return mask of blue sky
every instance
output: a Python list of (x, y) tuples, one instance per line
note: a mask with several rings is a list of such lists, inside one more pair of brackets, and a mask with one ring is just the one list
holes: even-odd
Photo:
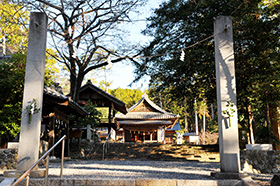
[[(134, 79), (134, 73), (133, 75), (134, 68), (130, 63), (126, 62), (119, 62), (121, 63), (114, 64), (109, 73), (107, 73), (107, 79), (112, 82), (111, 86), (108, 88), (112, 89), (120, 87), (121, 88), (130, 88), (135, 89), (139, 88), (143, 91), (148, 88), (149, 78), (145, 77), (140, 81), (134, 84), (130, 87), (128, 86)], [(137, 21), (126, 26), (126, 29), (131, 31), (128, 37), (128, 41), (134, 42), (137, 43), (141, 43), (141, 45), (147, 44), (151, 39), (151, 38), (146, 37), (141, 34), (141, 31), (145, 29), (146, 25), (146, 21)], [(152, 10), (159, 7), (159, 5), (165, 0), (148, 0), (146, 5), (145, 6), (140, 8), (140, 10), (141, 14), (132, 14), (131, 16), (131, 20), (143, 20), (150, 16), (152, 14)], [(100, 74), (98, 80), (99, 81), (103, 80), (105, 79), (104, 70), (99, 73)]]

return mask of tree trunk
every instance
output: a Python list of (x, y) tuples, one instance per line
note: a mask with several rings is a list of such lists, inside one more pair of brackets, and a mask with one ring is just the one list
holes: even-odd
[(185, 127), (185, 131), (188, 132), (188, 127), (187, 114), (187, 107), (186, 109), (187, 105), (187, 100), (186, 102), (187, 98), (185, 96), (184, 101), (184, 113)]
[[(275, 104), (269, 106), (270, 110), (269, 109), (269, 114), (271, 125), (272, 132), (279, 141), (280, 139), (280, 122), (279, 118), (280, 116), (280, 112), (279, 107)], [(280, 146), (279, 144), (275, 144), (275, 146), (276, 150), (280, 150)]]
[(211, 120), (214, 120), (214, 108), (212, 103), (211, 106)]
[(269, 143), (272, 144), (273, 143), (272, 140), (270, 126), (271, 126), (270, 122), (271, 124), (270, 119), (270, 118), (269, 114), (270, 116), (269, 112), (270, 114), (269, 109), (269, 105), (267, 102), (266, 107), (266, 124), (268, 125), (266, 125), (268, 132)]
[(77, 79), (75, 75), (71, 74), (70, 77), (70, 94), (72, 99), (74, 100), (74, 98), (76, 94), (76, 83)]
[[(81, 70), (78, 74), (78, 77), (74, 79), (76, 80), (74, 85), (75, 85), (73, 92), (73, 96), (72, 98), (76, 103), (79, 99), (80, 89), (84, 78), (84, 74)], [(72, 88), (72, 85), (71, 86)]]
[(251, 110), (250, 98), (248, 98), (247, 101), (248, 102), (247, 106), (248, 118), (248, 122), (250, 137), (250, 144), (255, 144), (254, 136), (253, 125), (253, 121), (252, 123), (253, 118)]
[(7, 55), (6, 54), (6, 47), (7, 49), (6, 43), (5, 32), (3, 33), (2, 42), (2, 46), (3, 56)]
[(197, 136), (198, 134), (198, 122), (197, 111), (196, 98), (194, 101), (195, 108), (194, 106), (195, 110), (195, 132)]

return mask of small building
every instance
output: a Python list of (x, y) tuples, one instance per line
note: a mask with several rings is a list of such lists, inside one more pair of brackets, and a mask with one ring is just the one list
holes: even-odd
[[(181, 130), (181, 127), (179, 122), (177, 122), (172, 128), (168, 129), (167, 128), (165, 132), (166, 138), (165, 136), (165, 141), (167, 144), (171, 144), (176, 143), (176, 136), (177, 138), (176, 130), (177, 132)], [(184, 132), (183, 137), (182, 135), (182, 140), (184, 140), (184, 143), (191, 144), (198, 144), (199, 142), (199, 135), (195, 133)]]
[(176, 142), (175, 137), (176, 131), (181, 130), (181, 127), (179, 122), (178, 122), (171, 128), (169, 128), (165, 130), (165, 143), (170, 144), (172, 144)]
[[(80, 90), (79, 99), (78, 103), (81, 105), (85, 105), (87, 101), (91, 101), (93, 105), (94, 105), (98, 108), (102, 107), (104, 108), (108, 108), (107, 112), (108, 112), (107, 117), (103, 118), (99, 118), (99, 123), (97, 128), (96, 126), (96, 132), (100, 139), (105, 139), (108, 135), (110, 131), (115, 132), (117, 128), (117, 126), (113, 119), (118, 111), (124, 114), (128, 113), (127, 112), (127, 109), (125, 103), (104, 91), (98, 87), (92, 84), (92, 83), (89, 79), (86, 84), (82, 86)], [(111, 129), (115, 129), (115, 130), (111, 130)]]
[[(70, 98), (57, 91), (53, 88), (45, 87), (43, 94), (43, 105), (42, 116), (43, 118), (41, 128), (42, 136), (42, 140), (47, 141), (50, 147), (56, 143), (63, 135), (67, 136), (65, 148), (65, 157), (69, 156), (70, 148), (70, 138), (73, 132), (71, 129), (69, 121), (69, 115), (71, 114), (76, 115), (82, 117), (86, 117), (88, 114), (88, 112)], [(52, 155), (56, 155), (60, 154), (60, 150), (53, 152), (52, 151)]]
[(150, 100), (146, 94), (144, 94), (141, 99), (134, 105), (129, 109), (127, 114), (120, 113), (115, 116), (115, 120), (118, 128), (123, 130), (123, 141), (126, 142), (145, 142), (143, 143), (156, 142), (165, 143), (165, 132), (167, 128), (172, 128), (179, 119), (179, 115), (172, 114), (162, 109)]

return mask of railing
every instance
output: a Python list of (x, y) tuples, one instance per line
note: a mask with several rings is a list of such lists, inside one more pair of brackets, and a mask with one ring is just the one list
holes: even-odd
[(19, 178), (18, 179), (12, 186), (16, 186), (18, 184), (26, 177), (26, 179), (25, 186), (28, 186), (29, 184), (29, 174), (32, 170), (34, 168), (46, 157), (46, 166), (45, 181), (44, 185), (46, 186), (47, 184), (48, 177), (49, 155), (60, 142), (62, 142), (62, 148), (61, 161), (61, 165), (60, 178), (64, 177), (63, 176), (63, 170), (64, 150), (66, 135), (64, 135), (61, 139), (48, 150), (45, 154), (30, 167), (23, 175)]
[(108, 142), (108, 145), (107, 142), (111, 134), (111, 131), (113, 130), (111, 130), (108, 135), (103, 145), (103, 151), (101, 152), (103, 152), (102, 156), (102, 160), (104, 160), (105, 153), (105, 149), (106, 145), (107, 144), (106, 153), (108, 152), (109, 144)]

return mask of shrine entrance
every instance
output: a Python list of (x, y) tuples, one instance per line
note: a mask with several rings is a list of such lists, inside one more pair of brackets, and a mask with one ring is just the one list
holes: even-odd
[(147, 143), (158, 142), (159, 140), (157, 134), (158, 134), (156, 130), (154, 131), (138, 131), (124, 130), (125, 140), (125, 142), (138, 142)]

